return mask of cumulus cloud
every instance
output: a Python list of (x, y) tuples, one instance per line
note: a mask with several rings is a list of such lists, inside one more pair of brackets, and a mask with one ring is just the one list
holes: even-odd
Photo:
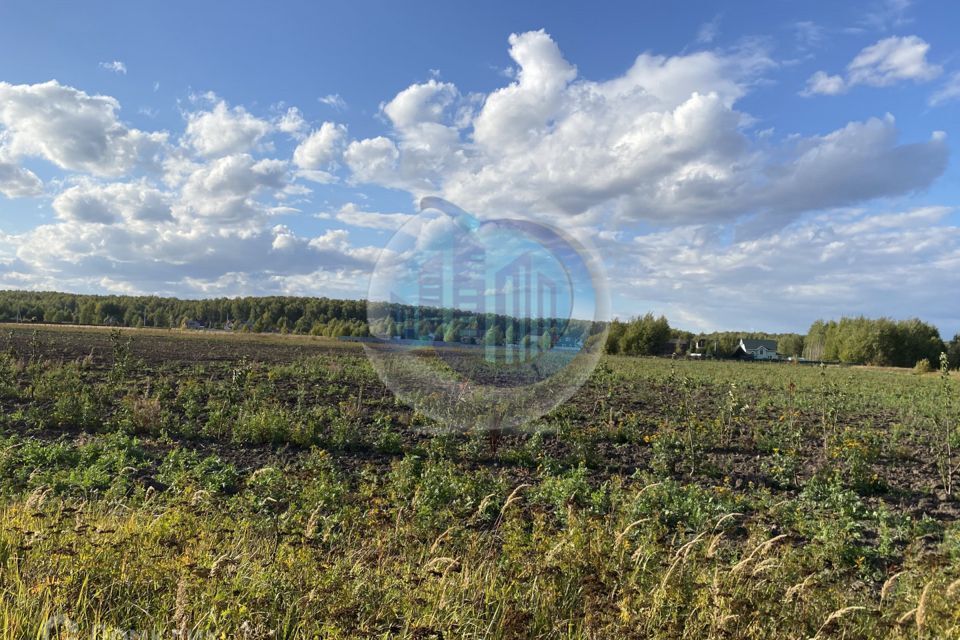
[[(510, 36), (508, 47), (517, 72), (488, 94), (472, 94), (435, 77), (408, 87), (380, 105), (385, 134), (351, 140), (344, 125), (329, 121), (312, 130), (300, 110), (285, 105), (265, 120), (212, 96), (185, 117), (184, 135), (172, 145), (167, 134), (137, 131), (120, 121), (118, 101), (54, 83), (0, 86), (0, 192), (9, 197), (39, 195), (45, 186), (22, 160), (33, 156), (82, 174), (49, 179), (55, 221), (18, 235), (0, 234), (0, 285), (207, 295), (298, 293), (362, 295), (378, 249), (354, 244), (348, 229), (395, 230), (411, 219), (407, 213), (381, 213), (375, 204), (311, 203), (311, 192), (295, 179), (341, 183), (323, 197), (371, 183), (421, 195), (442, 195), (485, 217), (544, 216), (576, 234), (592, 236), (612, 273), (622, 316), (655, 307), (681, 326), (693, 328), (741, 327), (750, 313), (765, 318), (763, 328), (804, 329), (805, 313), (884, 312), (878, 301), (900, 298), (949, 319), (949, 310), (930, 291), (955, 289), (960, 259), (960, 232), (946, 221), (950, 210), (933, 208), (874, 215), (843, 209), (925, 188), (945, 170), (949, 150), (942, 132), (903, 141), (891, 114), (847, 123), (814, 135), (755, 129), (755, 119), (738, 105), (777, 66), (757, 44), (667, 57), (642, 52), (622, 73), (601, 81), (583, 77), (547, 33), (539, 31)], [(887, 49), (860, 52), (856, 83), (877, 85), (932, 76), (925, 50), (910, 44), (902, 55)], [(295, 214), (320, 208), (330, 212), (315, 216), (347, 228), (298, 233)], [(818, 92), (843, 91), (855, 77), (850, 69), (843, 75), (818, 77)], [(270, 135), (279, 132), (294, 139), (295, 149), (278, 159)], [(930, 102), (952, 99), (950, 80)], [(647, 222), (655, 223), (653, 234), (634, 236)], [(765, 294), (744, 299), (743, 286)]]
[(144, 181), (129, 183), (95, 184), (89, 181), (85, 181), (60, 193), (53, 201), (53, 208), (59, 218), (64, 221), (102, 223), (107, 224), (123, 221), (130, 223), (140, 222), (145, 223), (167, 221), (172, 220), (170, 196)]
[(127, 126), (118, 119), (119, 103), (113, 97), (89, 94), (52, 80), (41, 84), (15, 85), (0, 81), (0, 124), (5, 153), (12, 158), (27, 156), (41, 157), (63, 169), (85, 172), (101, 176), (119, 176), (141, 167), (155, 165), (167, 142), (168, 135), (164, 132), (147, 133)]
[(945, 169), (948, 151), (943, 135), (935, 132), (927, 141), (902, 144), (892, 115), (849, 124), (829, 134), (777, 139), (750, 133), (751, 116), (736, 110), (736, 104), (773, 64), (760, 48), (745, 48), (728, 52), (701, 52), (669, 58), (642, 53), (625, 73), (600, 83), (578, 77), (576, 67), (565, 60), (557, 44), (542, 30), (510, 37), (510, 54), (519, 67), (516, 80), (484, 97), (476, 108), (452, 85), (435, 81), (410, 86), (382, 108), (393, 126), (392, 135), (351, 142), (344, 157), (354, 180), (405, 189), (417, 195), (440, 194), (482, 215), (541, 215), (558, 220), (582, 217), (611, 225), (641, 220), (665, 224), (734, 220), (752, 215), (754, 227), (783, 225), (807, 211), (847, 205), (925, 188)]
[(930, 45), (919, 37), (912, 35), (903, 37), (889, 37), (863, 49), (847, 66), (845, 78), (838, 75), (830, 75), (823, 71), (819, 71), (809, 78), (804, 95), (824, 94), (829, 95), (839, 94), (856, 85), (866, 85), (876, 87), (884, 87), (905, 81), (911, 81), (917, 83), (927, 82), (936, 78), (942, 73), (942, 67), (928, 61), (927, 56)]
[(393, 170), (399, 157), (399, 151), (393, 141), (383, 136), (351, 142), (344, 153), (344, 159), (358, 181), (391, 183)]
[(35, 196), (42, 193), (43, 185), (41, 180), (32, 172), (15, 164), (0, 160), (0, 193), (9, 198)]
[(304, 131), (308, 126), (301, 111), (296, 107), (289, 107), (287, 111), (276, 120), (276, 128), (280, 131), (298, 139), (302, 137)]
[(52, 81), (34, 85), (0, 84), (0, 193), (9, 198), (40, 195), (44, 187), (39, 177), (22, 165), (21, 159), (37, 156), (78, 175), (64, 175), (50, 181), (50, 186), (59, 189), (50, 204), (56, 220), (16, 235), (0, 233), (0, 286), (183, 295), (218, 291), (233, 284), (252, 294), (289, 292), (324, 293), (321, 283), (338, 287), (358, 283), (377, 257), (375, 248), (352, 246), (346, 229), (309, 236), (270, 222), (277, 214), (298, 212), (289, 200), (309, 195), (310, 190), (293, 182), (293, 163), (261, 155), (272, 149), (266, 136), (276, 131), (304, 139), (295, 159), (308, 168), (335, 161), (345, 142), (345, 127), (329, 124), (307, 137), (303, 113), (292, 107), (270, 121), (256, 117), (242, 107), (231, 107), (211, 94), (203, 96), (209, 107), (186, 115), (185, 130), (179, 145), (169, 144), (167, 133), (147, 133), (129, 127), (119, 119), (120, 105), (113, 97), (94, 95)]
[(425, 83), (412, 85), (399, 93), (389, 102), (383, 106), (383, 110), (395, 127), (402, 130), (425, 123), (438, 123), (444, 120), (445, 113), (454, 103), (458, 96), (457, 88), (452, 84), (439, 82), (434, 78)]
[(185, 139), (200, 155), (207, 157), (217, 157), (249, 151), (265, 136), (272, 131), (272, 123), (254, 116), (240, 106), (229, 108), (223, 100), (216, 102), (211, 110), (191, 113), (187, 114), (187, 123)]
[(201, 166), (188, 177), (182, 189), (176, 212), (181, 218), (207, 222), (218, 225), (245, 225), (258, 222), (266, 213), (266, 207), (256, 196), (263, 191), (283, 189), (289, 168), (286, 162), (275, 159), (256, 160), (248, 154), (235, 154), (220, 158)]
[(240, 235), (225, 235), (198, 231), (170, 222), (142, 228), (126, 224), (111, 224), (71, 221), (39, 227), (18, 237), (16, 259), (12, 267), (28, 270), (30, 281), (39, 282), (55, 279), (58, 287), (85, 290), (103, 288), (102, 278), (108, 273), (114, 285), (110, 290), (121, 291), (123, 286), (156, 293), (180, 294), (198, 292), (206, 285), (233, 274), (242, 274), (251, 284), (250, 294), (261, 294), (278, 291), (279, 287), (272, 279), (325, 272), (368, 271), (373, 266), (367, 255), (352, 256), (354, 250), (343, 243), (334, 246), (325, 241), (314, 243), (283, 228), (262, 229)]
[(331, 122), (324, 122), (319, 129), (314, 130), (298, 145), (293, 154), (293, 161), (299, 168), (307, 170), (321, 170), (328, 169), (339, 160), (344, 148), (347, 135), (347, 127)]
[[(265, 294), (289, 292), (300, 286), (299, 294), (323, 293), (321, 282), (359, 282), (362, 274), (369, 273), (377, 253), (370, 247), (352, 247), (346, 229), (305, 237), (283, 225), (270, 225), (270, 195), (286, 184), (287, 163), (279, 160), (254, 158), (246, 154), (234, 154), (198, 166), (179, 189), (165, 190), (144, 180), (122, 183), (101, 183), (83, 179), (58, 195), (52, 204), (59, 222), (41, 225), (17, 236), (0, 236), (0, 282), (12, 286), (41, 287), (86, 291), (143, 292), (176, 295), (227, 293)], [(3, 258), (3, 245), (10, 245), (12, 256)]]
[(837, 95), (845, 92), (847, 88), (847, 84), (843, 77), (839, 75), (830, 75), (823, 71), (817, 71), (807, 79), (807, 85), (802, 94), (806, 96), (815, 95)]
[(496, 90), (486, 98), (483, 108), (473, 123), (475, 141), (482, 147), (511, 148), (521, 147), (545, 132), (550, 117), (558, 111), (567, 85), (577, 76), (577, 69), (566, 61), (555, 42), (543, 31), (513, 34), (509, 38), (511, 57), (519, 67), (517, 80), (506, 87)]

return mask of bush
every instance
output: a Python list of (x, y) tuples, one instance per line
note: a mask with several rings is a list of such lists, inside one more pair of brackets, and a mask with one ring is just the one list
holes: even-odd
[(914, 369), (914, 373), (920, 375), (924, 374), (931, 373), (933, 369), (928, 359), (921, 359), (915, 364)]

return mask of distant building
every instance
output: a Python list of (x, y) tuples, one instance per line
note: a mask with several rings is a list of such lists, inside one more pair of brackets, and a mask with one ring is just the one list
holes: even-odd
[(570, 349), (579, 350), (583, 348), (583, 342), (581, 339), (565, 335), (559, 337), (556, 342), (555, 347), (562, 349)]
[(759, 360), (773, 360), (778, 359), (776, 340), (756, 339), (743, 339), (742, 337), (733, 355), (735, 358)]
[(184, 322), (183, 327), (187, 329), (198, 330), (206, 328), (204, 324), (196, 320), (189, 319)]
[(689, 349), (690, 344), (688, 340), (681, 338), (672, 338), (662, 347), (661, 352), (662, 355), (672, 355), (677, 354), (682, 355), (686, 353)]

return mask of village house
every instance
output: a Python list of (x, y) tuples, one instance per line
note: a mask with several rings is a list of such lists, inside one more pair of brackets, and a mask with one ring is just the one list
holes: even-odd
[(777, 340), (759, 339), (746, 339), (742, 338), (732, 356), (736, 358), (759, 360), (773, 360), (778, 359), (777, 344)]

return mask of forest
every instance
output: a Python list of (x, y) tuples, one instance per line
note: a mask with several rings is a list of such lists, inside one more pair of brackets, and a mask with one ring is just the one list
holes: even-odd
[(113, 296), (85, 295), (54, 292), (0, 291), (0, 321), (14, 321), (107, 326), (167, 328), (187, 327), (193, 322), (206, 328), (242, 331), (310, 334), (331, 337), (366, 335), (366, 301), (307, 297), (250, 297), (199, 299), (183, 299), (153, 296)]
[(923, 361), (929, 362), (931, 368), (935, 367), (941, 353), (947, 352), (952, 368), (960, 367), (960, 335), (955, 335), (948, 345), (944, 343), (937, 328), (918, 319), (896, 321), (888, 318), (870, 319), (862, 317), (843, 318), (838, 321), (827, 321), (819, 320), (813, 323), (805, 339), (804, 355), (809, 359), (834, 361), (882, 366), (912, 367)]

